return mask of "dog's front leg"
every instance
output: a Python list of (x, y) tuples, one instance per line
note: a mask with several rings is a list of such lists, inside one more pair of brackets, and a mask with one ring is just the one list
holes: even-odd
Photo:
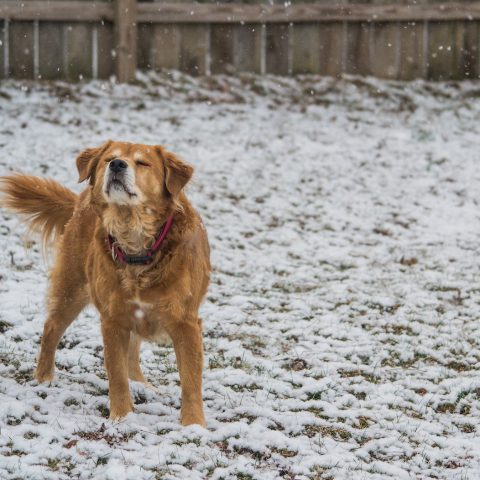
[(104, 352), (105, 366), (107, 371), (109, 383), (110, 415), (110, 419), (117, 420), (127, 415), (128, 413), (133, 411), (133, 403), (129, 392), (128, 375), (128, 360), (130, 333), (129, 329), (123, 326), (111, 319), (102, 317), (102, 331), (104, 346)]
[(205, 426), (205, 419), (203, 410), (202, 387), (203, 353), (202, 331), (199, 319), (190, 318), (183, 321), (171, 322), (167, 329), (173, 341), (180, 377), (182, 395), (181, 402), (181, 422), (183, 426), (194, 424)]

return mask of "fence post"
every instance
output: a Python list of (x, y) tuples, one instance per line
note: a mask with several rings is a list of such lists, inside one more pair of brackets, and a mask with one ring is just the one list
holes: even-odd
[(116, 64), (115, 66), (117, 81), (121, 83), (126, 83), (134, 80), (137, 66), (137, 0), (115, 0), (115, 28)]

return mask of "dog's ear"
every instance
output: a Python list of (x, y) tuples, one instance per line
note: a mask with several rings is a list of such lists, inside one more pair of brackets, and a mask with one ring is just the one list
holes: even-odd
[(76, 160), (77, 169), (79, 174), (78, 184), (90, 178), (90, 184), (94, 184), (94, 172), (97, 165), (102, 155), (112, 142), (110, 139), (106, 143), (99, 147), (93, 148), (88, 148), (79, 154)]
[(194, 170), (191, 166), (187, 164), (174, 154), (166, 151), (161, 148), (161, 155), (163, 159), (165, 168), (165, 186), (167, 190), (173, 197), (177, 196), (191, 178)]

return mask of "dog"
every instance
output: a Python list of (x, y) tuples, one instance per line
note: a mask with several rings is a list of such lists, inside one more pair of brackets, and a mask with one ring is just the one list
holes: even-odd
[(55, 258), (49, 285), (48, 308), (35, 375), (37, 382), (49, 382), (54, 378), (55, 352), (63, 333), (88, 303), (93, 303), (100, 314), (104, 349), (104, 360), (109, 383), (110, 418), (118, 421), (134, 409), (129, 389), (129, 379), (147, 383), (139, 365), (141, 341), (162, 341), (166, 336), (173, 342), (181, 384), (181, 425), (197, 424), (205, 426), (202, 395), (203, 348), (202, 335), (202, 322), (197, 313), (207, 291), (211, 271), (209, 242), (203, 222), (185, 195), (184, 188), (193, 175), (193, 168), (161, 146), (109, 141), (99, 147), (86, 149), (75, 159), (80, 182), (88, 181), (88, 186), (79, 196), (54, 180), (19, 174), (1, 177), (2, 207), (22, 215), (32, 230), (41, 234), (45, 245), (54, 244)]

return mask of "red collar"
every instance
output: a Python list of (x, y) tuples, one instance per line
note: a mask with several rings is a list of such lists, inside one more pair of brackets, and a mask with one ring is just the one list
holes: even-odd
[(160, 234), (157, 238), (152, 246), (144, 256), (132, 256), (127, 254), (118, 246), (114, 237), (107, 233), (107, 241), (108, 247), (111, 252), (113, 260), (119, 259), (124, 263), (132, 265), (149, 264), (153, 259), (153, 255), (158, 251), (172, 224), (174, 215), (172, 213), (168, 218), (162, 229)]

